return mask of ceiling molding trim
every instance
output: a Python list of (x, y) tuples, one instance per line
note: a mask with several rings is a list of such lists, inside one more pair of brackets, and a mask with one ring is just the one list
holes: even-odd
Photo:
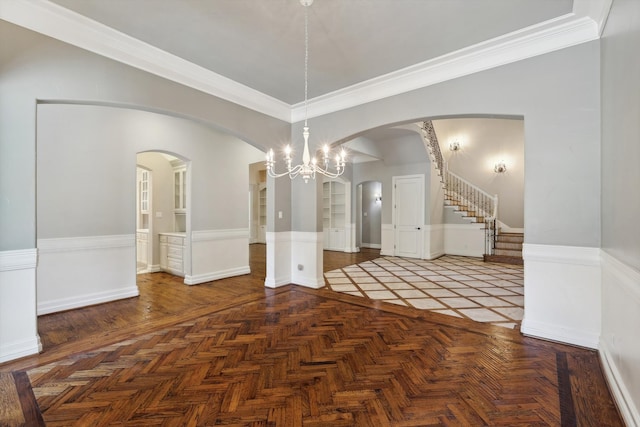
[(598, 28), (598, 34), (601, 36), (605, 26), (612, 4), (612, 0), (573, 0), (573, 13), (578, 17), (588, 17), (594, 20)]
[[(425, 87), (453, 79), (551, 52), (598, 39), (599, 35), (597, 24), (592, 18), (586, 16), (578, 17), (574, 14), (568, 14), (455, 52), (378, 77), (308, 100), (308, 118), (317, 117)], [(298, 103), (293, 106), (291, 119), (294, 124), (304, 118), (304, 103)]]
[(51, 2), (44, 0), (18, 1), (8, 0), (0, 0), (0, 18), (9, 22), (145, 71), (278, 119), (289, 122), (291, 118), (291, 105), (178, 57)]

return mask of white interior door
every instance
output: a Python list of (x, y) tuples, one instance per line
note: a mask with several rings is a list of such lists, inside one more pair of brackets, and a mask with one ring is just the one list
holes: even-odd
[(393, 177), (393, 213), (394, 237), (394, 255), (403, 257), (418, 258), (422, 258), (423, 236), (422, 229), (424, 221), (424, 175), (411, 175), (403, 176)]

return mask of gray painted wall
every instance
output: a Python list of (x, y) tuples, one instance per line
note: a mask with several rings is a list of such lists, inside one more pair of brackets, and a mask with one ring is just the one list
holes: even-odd
[[(602, 249), (609, 257), (603, 255), (602, 316), (601, 350), (606, 350), (609, 363), (613, 363), (618, 379), (609, 382), (615, 391), (622, 388), (625, 392), (624, 400), (619, 406), (629, 425), (638, 425), (640, 405), (640, 365), (638, 361), (640, 350), (637, 328), (640, 323), (640, 227), (638, 217), (640, 213), (640, 129), (640, 57), (637, 52), (640, 44), (640, 2), (632, 0), (614, 0), (601, 41), (602, 49), (602, 109)], [(612, 262), (611, 257), (619, 262)]]
[[(187, 160), (191, 175), (191, 192), (188, 205), (190, 211), (192, 231), (248, 228), (248, 164), (254, 162), (263, 156), (262, 152), (236, 138), (189, 120), (144, 111), (98, 106), (45, 104), (38, 107), (38, 163), (38, 238), (73, 237), (130, 234), (135, 233), (135, 188), (136, 152), (156, 150), (174, 153)], [(225, 185), (211, 185), (222, 181)], [(163, 215), (171, 216), (171, 210)]]
[[(430, 185), (430, 163), (416, 163), (400, 165), (387, 165), (380, 161), (375, 161), (371, 162), (359, 163), (353, 165), (352, 189), (352, 194), (357, 194), (355, 186), (361, 183), (369, 181), (377, 181), (381, 182), (382, 188), (382, 199), (381, 220), (382, 224), (392, 224), (392, 180), (393, 176), (397, 176), (421, 174), (425, 175), (425, 200), (428, 201), (430, 197), (429, 193)], [(352, 212), (357, 213), (356, 198), (352, 196)], [(428, 209), (425, 209), (425, 224), (429, 224), (430, 218), (429, 217), (430, 213)], [(355, 223), (355, 217), (351, 220)]]
[[(0, 250), (15, 250), (35, 247), (36, 197), (35, 167), (36, 135), (36, 100), (63, 100), (84, 103), (112, 103), (187, 117), (210, 124), (257, 146), (266, 147), (289, 138), (290, 132), (289, 124), (147, 73), (38, 34), (0, 20), (0, 40), (11, 40), (11, 43), (0, 43), (0, 236)], [(290, 209), (287, 203), (282, 209)]]
[(378, 181), (369, 181), (362, 184), (362, 216), (361, 220), (362, 228), (361, 242), (365, 244), (381, 244), (381, 224), (382, 201), (376, 201), (376, 195), (382, 195), (382, 184)]
[[(491, 195), (499, 195), (499, 220), (512, 228), (524, 228), (524, 120), (512, 119), (474, 118), (452, 119), (434, 120), (433, 124), (445, 159), (450, 171), (460, 176)], [(495, 163), (502, 160), (506, 161), (507, 169), (506, 173), (496, 174), (493, 170)], [(451, 151), (448, 144), (457, 139), (461, 145), (460, 151)]]
[(640, 142), (640, 58), (638, 51), (640, 40), (640, 22), (637, 18), (640, 14), (640, 3), (632, 0), (616, 0), (608, 20), (602, 43), (602, 223), (602, 247), (612, 255), (636, 269), (640, 270), (640, 224), (638, 216), (640, 212)]
[[(600, 247), (600, 154), (599, 87), (600, 79), (598, 42), (590, 42), (417, 90), (332, 114), (312, 119), (316, 135), (312, 134), (312, 142), (321, 133), (323, 139), (328, 141), (349, 140), (370, 129), (385, 125), (422, 119), (483, 114), (523, 116), (525, 124), (525, 204), (524, 211), (526, 243), (594, 247)], [(383, 206), (383, 223), (390, 221), (390, 214)], [(571, 207), (573, 215), (566, 214), (567, 206)], [(357, 183), (364, 179), (353, 179)], [(375, 175), (366, 179), (376, 179)]]

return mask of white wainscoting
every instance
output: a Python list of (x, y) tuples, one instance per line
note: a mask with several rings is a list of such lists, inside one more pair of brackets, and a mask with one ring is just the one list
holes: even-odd
[(393, 224), (381, 224), (381, 249), (380, 256), (395, 256), (395, 238)]
[(41, 315), (140, 295), (136, 283), (136, 259), (135, 234), (129, 235), (118, 235), (41, 239), (37, 242), (39, 258), (37, 270), (37, 313)]
[(323, 272), (323, 232), (299, 232), (295, 231), (291, 233), (291, 283), (316, 289), (325, 286)]
[(601, 250), (602, 280), (602, 330), (600, 340), (599, 353), (610, 388), (626, 424), (630, 426), (640, 426), (640, 365), (637, 358), (640, 353), (640, 342), (637, 328), (640, 323), (640, 272)]
[(41, 351), (42, 347), (37, 331), (36, 296), (36, 281), (37, 249), (32, 249), (5, 251), (0, 252), (0, 363), (35, 354)]
[(274, 288), (292, 283), (291, 273), (292, 263), (291, 264), (292, 243), (291, 232), (272, 232), (266, 231), (266, 241), (267, 245), (266, 252), (266, 270), (265, 287)]
[(444, 252), (449, 255), (455, 255), (475, 257), (482, 257), (485, 249), (484, 245), (485, 239), (484, 224), (474, 223), (470, 224), (444, 224)]
[(192, 285), (250, 273), (249, 260), (249, 228), (237, 229), (195, 231), (191, 232), (191, 275), (185, 275), (184, 284)]
[(431, 260), (439, 257), (445, 254), (444, 248), (445, 242), (445, 229), (443, 224), (437, 224), (433, 225), (427, 225), (423, 226), (423, 240), (424, 244), (423, 253), (423, 259)]
[(528, 244), (523, 244), (523, 251), (525, 278), (525, 313), (521, 328), (524, 334), (537, 337), (597, 349), (599, 341), (601, 322), (601, 273), (599, 248)]

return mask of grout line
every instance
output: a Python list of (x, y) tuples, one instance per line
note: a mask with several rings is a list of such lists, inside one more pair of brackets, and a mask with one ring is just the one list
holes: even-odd
[[(391, 303), (391, 298), (379, 299), (371, 298), (366, 292), (386, 291), (395, 296), (393, 299), (416, 309), (438, 312), (449, 311), (465, 319), (475, 320), (459, 310), (485, 309), (505, 320), (484, 322), (496, 325), (514, 324), (519, 327), (521, 320), (514, 319), (494, 309), (497, 308), (525, 308), (521, 305), (504, 299), (501, 297), (523, 297), (523, 294), (507, 289), (510, 295), (495, 295), (483, 289), (523, 288), (512, 280), (524, 280), (517, 276), (523, 276), (523, 267), (512, 267), (494, 263), (485, 263), (476, 259), (456, 256), (446, 256), (433, 261), (423, 261), (417, 262), (405, 258), (389, 257), (381, 257), (376, 259), (334, 270), (330, 273), (339, 272), (345, 276), (364, 298)], [(433, 300), (440, 304), (443, 308), (424, 309), (417, 307), (409, 301), (413, 299)], [(478, 305), (475, 307), (453, 307), (445, 301), (449, 298), (461, 298)], [(505, 304), (498, 306), (487, 306), (471, 298), (492, 298)], [(383, 282), (387, 277), (396, 279), (388, 283), (405, 283), (409, 288), (405, 289), (393, 289)], [(412, 291), (419, 291), (424, 297), (404, 297), (397, 291)], [(483, 295), (469, 296), (456, 292), (461, 289), (473, 289)], [(450, 292), (451, 296), (433, 297), (428, 291), (443, 290)], [(434, 283), (435, 288), (422, 288), (413, 284), (417, 281)], [(369, 283), (375, 283), (385, 289), (367, 290), (363, 289)], [(391, 275), (378, 276), (371, 268), (379, 269)], [(439, 283), (452, 282), (462, 287), (450, 288)], [(464, 282), (484, 282), (487, 286), (476, 286), (468, 285)], [(366, 273), (366, 275), (350, 276), (349, 270)], [(361, 278), (371, 279), (375, 282), (356, 283)], [(474, 280), (457, 280), (454, 276), (465, 276)], [(509, 278), (499, 277), (507, 274), (516, 277)], [(492, 277), (481, 279), (472, 275)], [(500, 281), (500, 284), (491, 284), (491, 281)], [(424, 275), (428, 272), (435, 273), (434, 275)], [(430, 278), (446, 279), (436, 281)], [(329, 282), (328, 287), (333, 290), (332, 286)], [(328, 283), (332, 277), (326, 279)]]

